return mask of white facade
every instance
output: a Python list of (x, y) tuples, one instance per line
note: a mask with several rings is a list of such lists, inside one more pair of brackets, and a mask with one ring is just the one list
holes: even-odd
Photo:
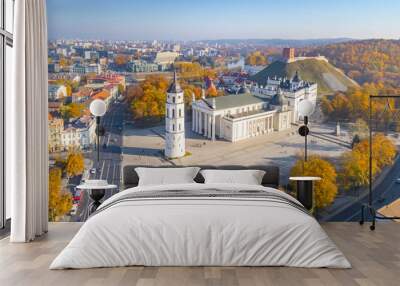
[(307, 99), (311, 101), (315, 105), (317, 100), (318, 88), (317, 83), (312, 83), (301, 80), (297, 72), (293, 79), (279, 78), (276, 77), (272, 78), (268, 78), (265, 86), (260, 85), (256, 84), (251, 87), (251, 92), (256, 95), (269, 98), (272, 98), (278, 91), (281, 92), (288, 101), (288, 105), (293, 111), (293, 117), (296, 122), (301, 119), (298, 113), (298, 105), (301, 100)]
[(63, 85), (49, 85), (48, 88), (48, 99), (51, 100), (58, 100), (68, 96), (67, 93), (66, 87)]
[(216, 140), (216, 138), (223, 139), (234, 142), (290, 128), (293, 121), (292, 110), (287, 107), (287, 105), (281, 106), (274, 106), (268, 99), (249, 94), (242, 94), (238, 95), (232, 95), (198, 100), (192, 102), (192, 131), (205, 137), (211, 140)]
[(192, 131), (212, 140), (219, 138), (234, 142), (245, 139), (291, 128), (293, 123), (299, 122), (298, 107), (299, 102), (304, 99), (309, 99), (315, 104), (317, 96), (317, 84), (301, 81), (297, 73), (293, 80), (279, 79), (268, 79), (268, 84), (264, 86), (253, 85), (252, 90), (252, 94), (246, 94), (232, 95), (213, 98), (203, 98), (199, 100), (193, 100), (192, 105)]
[(185, 128), (184, 124), (185, 120), (184, 97), (183, 90), (181, 89), (176, 77), (176, 72), (174, 75), (174, 80), (167, 92), (166, 108), (165, 145), (165, 156), (168, 158), (177, 158), (185, 156)]
[(61, 132), (61, 144), (63, 149), (66, 150), (69, 148), (85, 149), (95, 142), (96, 135), (95, 134), (95, 129), (96, 125), (91, 117), (85, 117), (80, 119), (72, 125), (68, 127)]

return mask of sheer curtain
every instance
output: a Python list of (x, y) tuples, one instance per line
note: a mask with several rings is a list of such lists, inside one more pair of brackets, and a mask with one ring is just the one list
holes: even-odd
[(11, 189), (11, 233), (10, 242), (28, 242), (47, 231), (48, 223), (48, 154), (47, 131), (47, 98), (48, 94), (47, 87), (47, 33), (46, 0), (17, 0), (15, 4), (14, 63), (13, 80), (13, 93), (6, 101), (6, 187)]

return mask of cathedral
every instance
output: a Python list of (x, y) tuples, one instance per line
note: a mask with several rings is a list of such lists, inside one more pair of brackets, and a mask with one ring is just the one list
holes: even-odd
[(184, 98), (183, 91), (178, 81), (176, 72), (174, 72), (174, 76), (173, 81), (169, 87), (167, 91), (166, 108), (165, 129), (166, 127), (165, 140), (165, 157), (170, 158), (177, 158), (185, 156), (185, 126), (184, 128), (185, 121)]
[(288, 129), (292, 127), (292, 124), (297, 122), (301, 119), (298, 113), (298, 105), (301, 100), (306, 99), (312, 101), (315, 105), (317, 96), (317, 84), (308, 82), (302, 80), (297, 72), (293, 79), (279, 78), (268, 79), (266, 86), (259, 86), (255, 84), (249, 89), (245, 88), (242, 94), (208, 98), (203, 97), (199, 100), (192, 100), (192, 131), (205, 137), (211, 140), (220, 139), (224, 139), (228, 141), (234, 142), (257, 136)]

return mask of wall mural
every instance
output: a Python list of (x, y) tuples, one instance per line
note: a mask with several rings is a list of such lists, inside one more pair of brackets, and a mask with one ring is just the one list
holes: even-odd
[[(83, 180), (91, 178), (102, 179), (118, 187), (105, 190), (106, 199), (121, 189), (122, 166), (129, 165), (276, 165), (280, 167), (281, 190), (294, 194), (296, 186), (289, 180), (290, 176), (305, 175), (322, 177), (315, 184), (315, 204), (317, 217), (322, 221), (359, 221), (361, 203), (365, 202), (368, 192), (368, 107), (369, 95), (398, 94), (400, 42), (392, 40), (366, 40), (352, 41), (345, 39), (319, 40), (218, 40), (200, 41), (148, 40), (99, 40), (81, 39), (67, 40), (63, 37), (53, 37), (49, 42), (49, 109), (50, 199), (49, 212), (51, 220), (81, 221), (86, 219), (90, 201), (87, 191), (77, 188)], [(376, 187), (381, 189), (375, 197), (376, 206), (383, 212), (390, 212), (391, 206), (399, 197), (397, 149), (399, 144), (399, 119), (392, 113), (400, 106), (396, 98), (374, 104), (375, 126), (372, 150), (376, 155), (373, 161), (373, 175)], [(307, 162), (304, 161), (305, 139), (298, 131), (305, 119), (300, 106), (305, 99), (312, 103), (313, 109), (308, 117)], [(90, 105), (96, 100), (104, 101), (105, 114), (97, 117)], [(101, 126), (96, 133), (96, 119)], [(50, 27), (55, 19), (49, 15)]]

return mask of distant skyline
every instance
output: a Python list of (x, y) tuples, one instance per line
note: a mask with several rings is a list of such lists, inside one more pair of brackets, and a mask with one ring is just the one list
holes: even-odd
[(373, 0), (341, 0), (329, 1), (307, 0), (265, 1), (213, 0), (192, 1), (178, 0), (139, 0), (47, 0), (49, 39), (78, 39), (119, 40), (203, 40), (226, 39), (268, 39), (272, 38), (287, 39), (352, 38), (358, 39), (377, 38), (387, 38), (400, 39), (400, 19), (398, 15), (400, 10), (400, 1), (396, 0), (377, 1)]

